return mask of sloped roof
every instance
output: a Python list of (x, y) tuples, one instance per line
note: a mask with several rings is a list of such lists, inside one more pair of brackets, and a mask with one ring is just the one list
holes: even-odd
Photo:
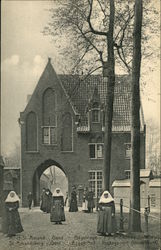
[(149, 169), (140, 169), (140, 177), (145, 178), (146, 177), (150, 177), (150, 176), (152, 173), (153, 172)]
[[(80, 114), (81, 118), (81, 127), (88, 127), (88, 118), (86, 112), (86, 108), (93, 95), (94, 90), (97, 86), (100, 99), (102, 104), (106, 104), (107, 81), (103, 76), (97, 75), (83, 76), (82, 79), (77, 75), (58, 75), (72, 102), (76, 112)], [(117, 75), (115, 79), (116, 79), (114, 95), (114, 99), (113, 122), (113, 130), (120, 131), (130, 131), (130, 99), (131, 95), (130, 88), (130, 75)], [(141, 112), (141, 129), (143, 130), (144, 123), (142, 111)]]
[(122, 180), (115, 180), (112, 185), (112, 187), (130, 187), (130, 179), (126, 179)]
[[(84, 132), (89, 131), (88, 122), (88, 115), (86, 111), (88, 105), (90, 100), (92, 99), (95, 88), (98, 88), (98, 93), (100, 97), (101, 104), (106, 104), (107, 83), (107, 79), (100, 75), (78, 76), (80, 75), (63, 75), (61, 74), (57, 75), (51, 63), (50, 58), (42, 74), (38, 83), (30, 100), (26, 107), (25, 111), (29, 105), (37, 90), (37, 86), (42, 82), (44, 83), (49, 77), (52, 82), (52, 78), (58, 80), (73, 109), (74, 113), (80, 115), (80, 124), (76, 131), (82, 131)], [(113, 116), (113, 120), (112, 131), (130, 131), (130, 100), (131, 96), (130, 85), (130, 81), (131, 79), (129, 75), (118, 75), (114, 78), (116, 79), (115, 83), (114, 100)], [(141, 128), (142, 132), (144, 128), (144, 121), (142, 108), (140, 111)]]
[(150, 180), (149, 185), (149, 187), (161, 187), (161, 178), (155, 178), (157, 179)]

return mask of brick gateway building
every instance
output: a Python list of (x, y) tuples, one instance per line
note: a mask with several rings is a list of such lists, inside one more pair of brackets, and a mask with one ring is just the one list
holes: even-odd
[[(106, 90), (106, 84), (107, 78), (99, 75), (82, 76), (82, 80), (78, 75), (57, 75), (49, 59), (44, 71), (41, 76), (35, 89), (24, 111), (20, 113), (21, 133), (22, 185), (22, 202), (23, 206), (27, 206), (27, 195), (29, 191), (33, 192), (35, 206), (39, 204), (40, 190), (40, 177), (45, 170), (52, 165), (59, 167), (65, 174), (68, 180), (68, 190), (71, 191), (72, 184), (76, 186), (78, 190), (80, 200), (82, 190), (84, 186), (91, 186), (95, 193), (95, 198), (100, 195), (102, 187), (102, 177), (104, 146), (104, 113)], [(111, 166), (111, 184), (116, 179), (125, 179), (125, 171), (130, 169), (130, 79), (126, 74), (121, 76), (116, 76), (113, 123)], [(141, 109), (141, 168), (145, 168), (145, 127), (143, 119), (143, 114)]]

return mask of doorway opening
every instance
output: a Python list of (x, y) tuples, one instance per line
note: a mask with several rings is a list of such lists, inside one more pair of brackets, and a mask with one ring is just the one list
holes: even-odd
[(51, 190), (52, 194), (56, 188), (59, 187), (64, 195), (65, 198), (68, 191), (68, 179), (66, 174), (61, 165), (56, 162), (52, 160), (48, 160), (44, 162), (39, 166), (38, 166), (34, 174), (33, 179), (33, 196), (34, 206), (39, 206), (40, 204), (40, 198), (42, 191), (43, 188), (47, 188)]
[(68, 181), (66, 176), (64, 172), (58, 167), (54, 165), (53, 165), (49, 167), (48, 167), (42, 174), (40, 178), (40, 193), (41, 193), (43, 188), (47, 188), (53, 193), (56, 188), (60, 188), (65, 198), (66, 193), (68, 190)]

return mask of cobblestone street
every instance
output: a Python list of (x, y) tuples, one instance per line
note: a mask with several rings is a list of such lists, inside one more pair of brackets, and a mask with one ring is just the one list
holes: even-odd
[(39, 209), (35, 209), (31, 211), (25, 209), (20, 212), (21, 218), (24, 229), (24, 232), (17, 236), (10, 239), (6, 237), (0, 232), (0, 250), (16, 250), (21, 249), (25, 250), (30, 249), (32, 250), (37, 249), (43, 249), (47, 250), (54, 249), (61, 249), (59, 250), (68, 249), (75, 250), (79, 249), (100, 250), (107, 249), (118, 250), (116, 249), (122, 250), (131, 249), (140, 250), (144, 249), (147, 250), (151, 249), (158, 250), (160, 249), (158, 245), (159, 239), (156, 237), (150, 237), (150, 242), (144, 241), (141, 235), (133, 237), (125, 236), (117, 234), (111, 237), (101, 237), (96, 234), (97, 213), (89, 214), (83, 213), (80, 211), (76, 213), (70, 213), (66, 211), (66, 221), (61, 225), (56, 225), (50, 222), (50, 215), (42, 213)]

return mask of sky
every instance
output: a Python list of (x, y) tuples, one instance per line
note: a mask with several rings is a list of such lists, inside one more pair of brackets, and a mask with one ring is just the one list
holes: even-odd
[[(20, 129), (18, 124), (18, 120), (21, 111), (23, 111), (27, 102), (27, 95), (32, 93), (43, 71), (49, 57), (52, 57), (52, 63), (57, 73), (62, 73), (61, 70), (62, 60), (66, 60), (60, 54), (60, 52), (49, 36), (43, 36), (42, 32), (44, 27), (49, 22), (49, 13), (47, 10), (53, 7), (53, 1), (13, 1), (7, 1), (3, 0), (2, 3), (1, 28), (1, 100), (2, 104), (1, 119), (2, 126), (1, 130), (2, 136), (1, 144), (2, 148), (2, 155), (9, 155), (14, 150), (15, 144), (20, 143)], [(159, 59), (156, 58), (156, 60), (147, 62), (142, 70), (143, 80), (146, 84), (142, 93), (142, 102), (144, 113), (145, 123), (151, 119), (158, 126), (160, 119), (160, 84)], [(160, 42), (154, 36), (152, 42), (154, 45)], [(154, 69), (151, 73), (149, 70), (149, 65)]]

